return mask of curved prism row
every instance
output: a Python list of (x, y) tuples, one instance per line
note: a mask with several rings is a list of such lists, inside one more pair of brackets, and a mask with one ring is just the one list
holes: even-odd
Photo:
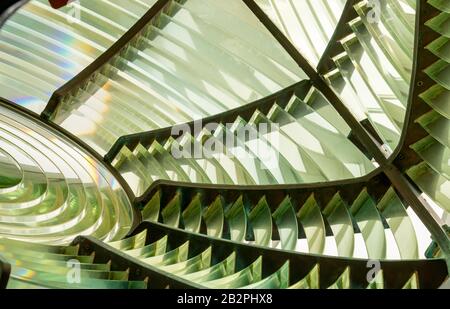
[(232, 123), (206, 124), (195, 132), (187, 132), (180, 126), (182, 132), (178, 138), (170, 137), (163, 140), (155, 140), (147, 147), (140, 144), (132, 150), (124, 146), (112, 164), (128, 183), (137, 197), (141, 196), (154, 181), (161, 179), (202, 184), (260, 185), (309, 183), (346, 179), (363, 176), (375, 169), (375, 166), (349, 138), (351, 130), (334, 109), (316, 89), (312, 89), (303, 102), (296, 94), (291, 96), (285, 108), (280, 107), (276, 101), (266, 115), (256, 110), (248, 122), (239, 116)]
[(352, 258), (385, 259), (398, 259), (407, 260), (424, 258), (427, 249), (431, 242), (430, 234), (411, 209), (398, 196), (391, 186), (372, 193), (366, 186), (374, 185), (369, 183), (362, 186), (356, 185), (353, 190), (359, 188), (354, 197), (348, 197), (348, 189), (332, 188), (314, 191), (298, 189), (294, 192), (285, 192), (273, 189), (250, 192), (243, 190), (231, 189), (227, 192), (217, 189), (183, 188), (182, 184), (165, 187), (156, 186), (143, 205), (142, 216), (144, 221), (157, 222), (175, 228), (180, 228), (193, 233), (202, 233), (212, 237), (228, 239), (232, 241), (253, 244), (260, 246), (313, 254), (331, 255)]

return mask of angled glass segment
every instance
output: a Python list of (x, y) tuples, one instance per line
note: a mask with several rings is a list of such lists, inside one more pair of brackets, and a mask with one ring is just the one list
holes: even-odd
[(450, 120), (450, 107), (448, 103), (450, 100), (450, 91), (440, 85), (434, 85), (425, 92), (419, 96), (435, 111), (443, 117)]
[(158, 191), (152, 198), (144, 207), (142, 211), (142, 220), (144, 221), (157, 222), (159, 218), (160, 212), (160, 192)]
[(434, 42), (432, 42), (430, 46), (434, 46), (438, 47), (442, 46), (434, 43), (439, 42), (443, 43), (446, 39), (450, 37), (449, 23), (450, 21), (450, 12), (441, 11), (441, 13), (427, 21), (425, 25), (430, 28), (435, 32), (441, 35), (442, 36), (441, 38), (437, 38)]
[(299, 281), (289, 286), (289, 289), (319, 289), (320, 287), (320, 266), (321, 265), (317, 264), (308, 272), (309, 273), (305, 276)]
[(229, 206), (225, 213), (230, 232), (230, 240), (235, 241), (244, 241), (247, 234), (247, 221), (248, 219), (246, 213), (245, 206), (241, 195), (233, 204)]
[(408, 172), (408, 174), (413, 180), (421, 189), (424, 192), (430, 197), (443, 209), (448, 213), (450, 210), (450, 195), (448, 189), (450, 185), (450, 181), (445, 177), (441, 175), (435, 170), (431, 167), (425, 162), (411, 168)]
[(113, 166), (119, 171), (137, 196), (141, 196), (152, 183), (160, 179), (203, 184), (220, 184), (251, 185), (313, 183), (331, 180), (339, 180), (362, 176), (372, 171), (376, 166), (348, 137), (351, 132), (349, 127), (318, 90), (313, 88), (302, 101), (295, 93), (282, 108), (276, 100), (271, 108), (266, 114), (256, 110), (248, 121), (238, 116), (233, 123), (218, 123), (213, 129), (208, 125), (197, 128), (195, 133), (186, 128), (181, 127), (180, 137), (154, 140), (148, 148), (139, 143), (133, 151), (124, 146), (117, 157), (113, 162)]
[(328, 287), (330, 289), (351, 289), (350, 270), (351, 272), (350, 267), (347, 267), (344, 271), (338, 278), (335, 283)]
[(103, 165), (74, 143), (56, 132), (4, 107), (0, 107), (0, 147), (2, 170), (8, 174), (0, 177), (0, 237), (4, 237), (38, 243), (67, 244), (80, 234), (91, 235), (105, 240), (120, 239), (129, 232), (133, 218), (131, 205), (125, 192), (116, 179)]
[(101, 154), (105, 154), (119, 136), (166, 127), (198, 119), (226, 111), (246, 104), (266, 96), (306, 78), (304, 73), (245, 5), (241, 0), (229, 0), (226, 5), (220, 0), (203, 1), (199, 0), (184, 1), (171, 1), (146, 27), (139, 36), (102, 68), (83, 86), (65, 97), (53, 120), (88, 143)]
[(450, 13), (450, 4), (445, 0), (430, 0), (427, 2), (443, 12)]
[(419, 286), (419, 281), (417, 277), (417, 273), (413, 273), (415, 274), (412, 274), (410, 279), (406, 282), (402, 289), (418, 289), (420, 285)]
[(185, 279), (196, 282), (204, 282), (214, 280), (225, 277), (234, 273), (236, 264), (236, 254), (237, 253), (233, 252), (224, 259), (219, 261), (215, 264), (193, 273), (182, 275)]
[(309, 253), (317, 254), (321, 254), (324, 252), (326, 239), (326, 233), (325, 222), (323, 217), (319, 206), (313, 195), (311, 195), (304, 204), (302, 208), (298, 211), (297, 216), (299, 225), (301, 226), (305, 234), (305, 237), (307, 241)]
[(298, 233), (298, 224), (296, 215), (295, 210), (292, 203), (288, 197), (279, 205), (279, 206), (272, 216), (277, 226), (278, 232), (280, 236), (280, 245), (283, 250), (295, 250), (299, 238)]
[(143, 259), (143, 262), (153, 266), (157, 266), (162, 267), (179, 263), (182, 263), (187, 261), (189, 251), (189, 242), (185, 242), (178, 247), (168, 251), (160, 255), (152, 256)]
[(286, 262), (280, 269), (271, 275), (255, 283), (242, 287), (246, 289), (284, 289), (288, 287), (289, 283), (289, 262)]
[(21, 8), (5, 23), (0, 32), (0, 96), (5, 98), (37, 113), (41, 112), (45, 107), (53, 92), (71, 79), (103, 53), (123, 35), (157, 0), (148, 0), (144, 1), (132, 0), (119, 1), (115, 0), (102, 1), (80, 0), (58, 10), (53, 9), (47, 0), (32, 0)]
[(415, 20), (415, 3), (408, 1), (395, 1), (384, 1), (374, 7), (367, 1), (357, 2), (354, 7), (358, 17), (348, 23), (351, 33), (345, 37), (339, 38), (339, 43), (345, 51), (332, 57), (336, 68), (325, 75), (329, 83), (340, 96), (344, 103), (359, 121), (368, 121), (374, 129), (388, 151), (393, 151), (397, 147), (403, 129), (411, 79), (413, 59)]
[(390, 188), (383, 198), (379, 202), (377, 206), (380, 213), (385, 219), (395, 239), (401, 259), (415, 259), (419, 258), (419, 253), (418, 242), (412, 219), (411, 219), (401, 201), (392, 188)]
[(384, 282), (383, 271), (381, 270), (379, 271), (378, 271), (373, 279), (369, 284), (367, 287), (367, 289), (384, 289), (385, 287)]
[(387, 248), (386, 239), (383, 222), (376, 203), (364, 189), (350, 207), (350, 211), (360, 230), (363, 238), (366, 245), (367, 255), (369, 258), (378, 259), (386, 258), (386, 250)]
[(120, 240), (109, 242), (109, 245), (115, 248), (122, 250), (130, 250), (142, 247), (145, 243), (147, 235), (147, 234), (146, 230), (131, 237), (130, 237), (123, 240), (122, 239)]
[[(201, 228), (202, 218), (202, 204), (200, 198), (200, 194), (198, 194), (196, 198), (193, 199), (187, 208), (183, 211), (182, 216), (182, 220), (185, 230), (197, 233), (199, 233)], [(219, 229), (216, 233), (221, 233), (221, 226), (219, 226)], [(222, 206), (218, 200), (218, 206)], [(220, 220), (224, 220), (219, 218), (218, 222), (220, 225)], [(210, 210), (211, 212), (214, 210)]]
[(165, 224), (169, 226), (176, 227), (178, 226), (180, 222), (181, 212), (181, 199), (180, 201), (181, 196), (178, 194), (162, 209), (161, 214), (162, 220)]
[(212, 247), (208, 247), (208, 248), (199, 254), (195, 256), (184, 261), (161, 267), (164, 271), (175, 274), (181, 276), (199, 272), (211, 266), (212, 251)]
[(254, 207), (249, 214), (249, 224), (252, 226), (255, 243), (258, 245), (267, 246), (271, 245), (272, 235), (272, 220), (270, 208), (264, 196)]
[(261, 281), (262, 277), (262, 257), (260, 257), (247, 267), (241, 270), (230, 275), (219, 279), (208, 281), (202, 283), (205, 287), (209, 287), (217, 289), (223, 288), (228, 289), (245, 288), (246, 286), (255, 284)]
[(339, 194), (336, 194), (329, 202), (325, 208), (323, 213), (332, 230), (337, 248), (338, 255), (345, 256), (353, 256), (355, 243), (355, 238), (354, 231), (350, 214), (348, 208), (345, 201), (341, 198)]
[(279, 28), (299, 50), (306, 59), (316, 67), (333, 34), (345, 5), (346, 0), (256, 0), (256, 2)]
[[(74, 134), (103, 156), (121, 136), (151, 130), (140, 142), (127, 142), (110, 166), (105, 166), (80, 145), (46, 125), (0, 103), (0, 259), (13, 266), (8, 288), (146, 288), (161, 280), (167, 288), (180, 283), (198, 287), (224, 289), (313, 288), (397, 288), (414, 289), (438, 285), (449, 278), (444, 246), (439, 247), (426, 226), (405, 199), (403, 192), (392, 184), (387, 172), (349, 181), (372, 172), (378, 165), (354, 139), (356, 134), (310, 80), (305, 91), (290, 86), (306, 78), (305, 74), (241, 0), (168, 0), (149, 23), (102, 67), (63, 97), (51, 120)], [(399, 155), (395, 162), (434, 212), (447, 224), (450, 220), (450, 6), (447, 0), (427, 0), (432, 18), (424, 24), (435, 34), (426, 47), (426, 67), (412, 70), (414, 47), (416, 13), (416, 0), (351, 1), (337, 0), (254, 0), (313, 65), (319, 62), (335, 29), (345, 3), (355, 18), (345, 23), (346, 34), (339, 38), (330, 58), (335, 66), (323, 76), (357, 119), (389, 152), (405, 139), (408, 165)], [(155, 4), (156, 0), (81, 0), (59, 11), (50, 9), (45, 0), (31, 0), (11, 18), (0, 32), (0, 95), (39, 113), (52, 93), (101, 55)], [(162, 131), (214, 115), (221, 121), (189, 130), (187, 126), (170, 136)], [(412, 71), (427, 75), (417, 98), (409, 98)], [(417, 107), (408, 104), (420, 104), (407, 124), (415, 127), (406, 138), (405, 115)], [(382, 267), (371, 280), (366, 274), (374, 259)], [(79, 270), (74, 277), (67, 276), (71, 266)]]

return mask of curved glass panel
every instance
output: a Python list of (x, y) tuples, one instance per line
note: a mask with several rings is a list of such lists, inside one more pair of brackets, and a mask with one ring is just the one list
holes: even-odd
[(120, 136), (164, 127), (199, 119), (241, 106), (272, 94), (307, 77), (241, 0), (211, 0), (206, 4), (200, 0), (172, 1), (147, 25), (138, 38), (134, 41), (97, 73), (87, 85), (64, 99), (53, 120), (82, 139), (101, 154), (105, 154)]
[(89, 235), (106, 240), (119, 239), (125, 236), (131, 227), (132, 215), (131, 205), (123, 189), (111, 173), (84, 150), (59, 134), (27, 118), (0, 106), (0, 147), (2, 171), (6, 176), (0, 177), (0, 237), (38, 243), (59, 244), (70, 243), (78, 234)]
[(37, 113), (43, 110), (54, 91), (71, 79), (96, 59), (121, 37), (157, 0), (147, 0), (143, 1), (133, 0), (78, 0), (59, 10), (54, 10), (46, 0), (31, 0), (16, 12), (3, 26), (0, 31), (0, 96), (10, 100)]

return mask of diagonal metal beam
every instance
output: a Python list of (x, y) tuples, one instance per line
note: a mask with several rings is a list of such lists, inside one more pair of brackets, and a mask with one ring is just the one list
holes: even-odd
[(41, 115), (42, 118), (48, 120), (52, 118), (60, 103), (64, 96), (70, 93), (71, 91), (80, 87), (91, 78), (91, 76), (109, 62), (113, 57), (117, 55), (126, 48), (135, 37), (169, 4), (173, 0), (158, 0), (130, 29), (105, 52), (93, 62), (73, 78), (54, 92), (47, 105)]

